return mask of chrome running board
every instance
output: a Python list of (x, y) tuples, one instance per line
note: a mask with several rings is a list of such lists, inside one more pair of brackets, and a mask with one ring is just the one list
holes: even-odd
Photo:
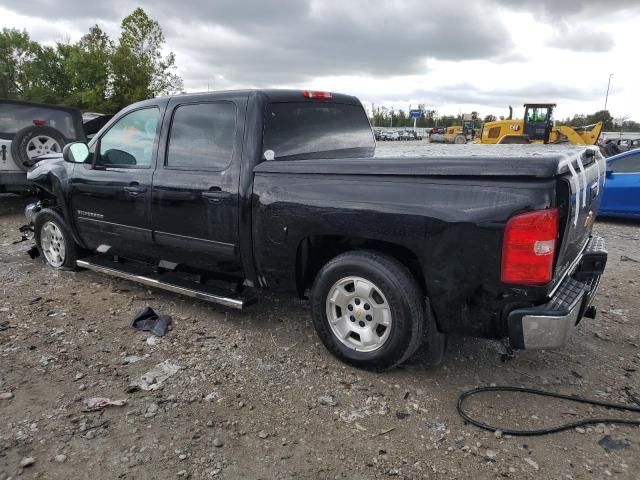
[(92, 263), (86, 260), (76, 260), (77, 266), (83, 268), (121, 278), (143, 284), (147, 286), (153, 287), (185, 295), (195, 298), (237, 309), (241, 309), (253, 302), (253, 298), (231, 297), (209, 291), (205, 288), (197, 289), (173, 283), (169, 283), (149, 276), (132, 273), (122, 270), (103, 265)]

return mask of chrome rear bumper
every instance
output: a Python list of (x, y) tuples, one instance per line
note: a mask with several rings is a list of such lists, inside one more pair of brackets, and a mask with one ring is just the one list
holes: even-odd
[(592, 237), (580, 261), (572, 275), (565, 277), (548, 302), (544, 304), (529, 308), (517, 309), (509, 313), (508, 318), (509, 338), (512, 347), (518, 349), (550, 349), (562, 347), (566, 344), (574, 328), (584, 316), (595, 317), (595, 309), (589, 308), (596, 291), (606, 263), (607, 256), (604, 241), (601, 237)]

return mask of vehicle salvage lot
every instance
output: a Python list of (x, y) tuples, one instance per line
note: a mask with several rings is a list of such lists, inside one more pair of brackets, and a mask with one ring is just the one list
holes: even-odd
[[(20, 478), (265, 478), (527, 478), (638, 478), (640, 467), (640, 428), (606, 425), (541, 437), (506, 438), (465, 425), (454, 410), (458, 395), (466, 389), (491, 384), (520, 385), (626, 403), (625, 385), (640, 391), (640, 222), (598, 221), (595, 230), (607, 240), (609, 263), (596, 299), (598, 319), (582, 321), (566, 349), (553, 352), (524, 352), (503, 363), (498, 342), (453, 338), (443, 364), (429, 369), (420, 353), (402, 368), (379, 374), (352, 369), (333, 358), (315, 336), (306, 302), (264, 294), (259, 303), (241, 313), (91, 272), (55, 272), (25, 255), (30, 242), (14, 244), (26, 199), (0, 195), (0, 394), (0, 479)], [(535, 427), (576, 420), (583, 414), (610, 416), (614, 413), (546, 399), (505, 395), (474, 400), (471, 409), (490, 423), (518, 428)], [(135, 313), (147, 305), (174, 318), (173, 330), (160, 339), (127, 327)], [(128, 385), (165, 360), (181, 368), (153, 390), (128, 392)], [(96, 397), (125, 400), (126, 404), (88, 412), (87, 400)], [(608, 435), (618, 449), (607, 450), (598, 443)]]

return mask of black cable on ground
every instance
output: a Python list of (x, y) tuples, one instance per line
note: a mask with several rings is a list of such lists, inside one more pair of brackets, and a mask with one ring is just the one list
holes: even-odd
[(602, 424), (613, 424), (640, 425), (640, 419), (608, 418), (590, 418), (546, 428), (535, 430), (515, 430), (489, 425), (473, 418), (463, 410), (464, 401), (475, 395), (486, 392), (516, 392), (549, 397), (622, 411), (640, 413), (640, 400), (631, 390), (629, 386), (625, 388), (626, 393), (637, 405), (611, 403), (577, 396), (566, 395), (537, 389), (508, 386), (496, 386), (494, 387), (481, 387), (463, 392), (458, 399), (457, 406), (457, 411), (465, 421), (482, 429), (490, 431), (500, 431), (504, 434), (515, 436), (537, 436), (564, 431), (587, 425)]

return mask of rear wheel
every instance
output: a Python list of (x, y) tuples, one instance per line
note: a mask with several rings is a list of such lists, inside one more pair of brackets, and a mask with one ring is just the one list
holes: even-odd
[(66, 270), (73, 270), (77, 269), (76, 263), (78, 250), (73, 238), (61, 216), (56, 212), (52, 210), (43, 210), (37, 214), (34, 222), (35, 240), (43, 260), (51, 267), (55, 269)]
[(466, 144), (467, 142), (466, 136), (462, 135), (457, 135), (454, 139), (454, 144)]
[(425, 322), (423, 295), (408, 269), (394, 259), (375, 252), (358, 251), (342, 254), (325, 265), (317, 276), (312, 289), (312, 309), (314, 326), (324, 345), (340, 359), (357, 367), (383, 370), (394, 367), (407, 359), (416, 351), (422, 339)]

